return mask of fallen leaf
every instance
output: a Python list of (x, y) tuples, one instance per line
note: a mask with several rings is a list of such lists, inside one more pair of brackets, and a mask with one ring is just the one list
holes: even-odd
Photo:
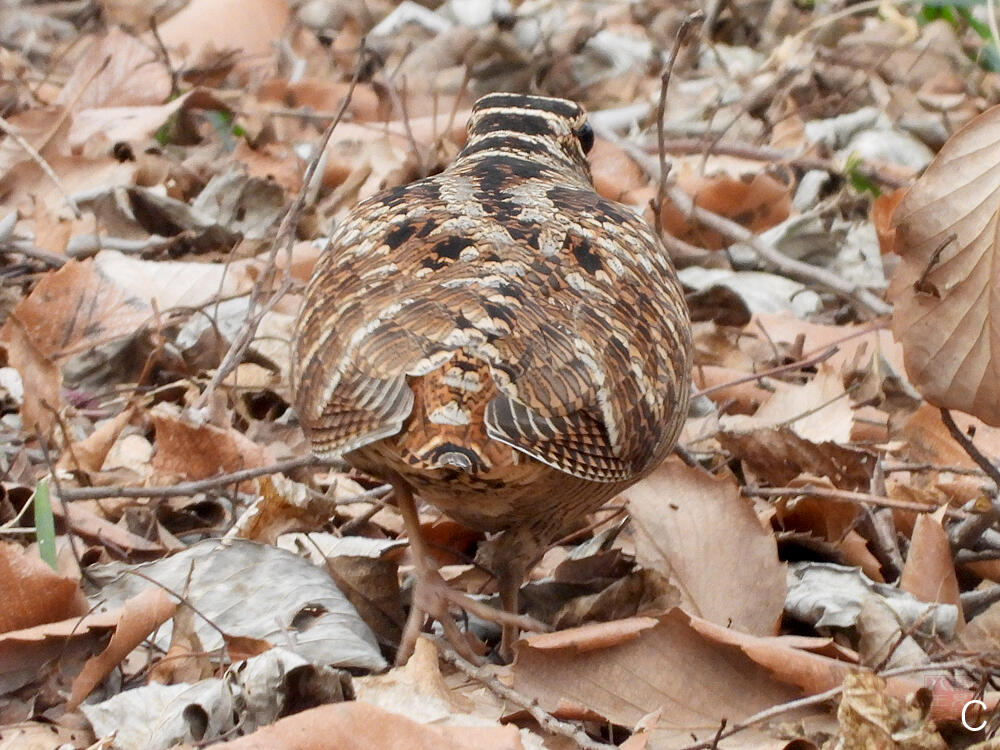
[(786, 426), (800, 437), (815, 443), (829, 441), (844, 443), (849, 442), (853, 419), (851, 404), (839, 374), (835, 373), (829, 363), (819, 365), (819, 372), (804, 385), (777, 390), (752, 416), (732, 415), (721, 417), (720, 422), (725, 429), (732, 432), (762, 428)]
[(524, 750), (516, 726), (446, 726), (424, 725), (360, 701), (355, 701), (313, 708), (282, 719), (247, 736), (225, 743), (226, 750), (369, 750), (373, 748), (402, 747), (414, 750), (466, 750), (471, 747), (481, 750)]
[(265, 466), (275, 462), (266, 449), (257, 445), (237, 430), (193, 421), (190, 416), (185, 416), (178, 407), (163, 402), (149, 412), (156, 436), (156, 451), (152, 463), (155, 473), (167, 477), (183, 477), (189, 479), (202, 479), (221, 473), (229, 473), (244, 469)]
[[(102, 607), (118, 606), (145, 588), (162, 586), (174, 592), (184, 592), (185, 600), (201, 614), (195, 625), (199, 639), (208, 651), (224, 646), (224, 634), (261, 639), (293, 649), (302, 656), (318, 663), (374, 670), (385, 668), (385, 662), (369, 629), (325, 571), (284, 550), (239, 539), (201, 541), (169, 557), (138, 566), (116, 563), (88, 568), (91, 575), (99, 584)], [(172, 624), (161, 626), (152, 640), (165, 651), (169, 646)], [(143, 573), (143, 577), (125, 574), (134, 569)]]
[(5, 603), (0, 609), (0, 633), (28, 628), (41, 624), (55, 622), (87, 611), (81, 598), (77, 581), (58, 574), (38, 557), (27, 552), (17, 545), (0, 541), (0, 600)]
[(738, 649), (702, 637), (678, 609), (660, 619), (634, 618), (624, 621), (588, 625), (569, 631), (532, 637), (520, 642), (513, 671), (515, 689), (537, 700), (548, 712), (574, 708), (593, 712), (610, 721), (630, 728), (656, 709), (664, 710), (657, 729), (674, 737), (687, 736), (687, 743), (713, 737), (723, 717), (733, 723), (762, 709), (798, 697), (798, 691), (778, 681)]
[(56, 468), (67, 469), (75, 469), (95, 473), (101, 470), (108, 455), (123, 430), (128, 424), (136, 411), (132, 408), (126, 408), (113, 417), (104, 421), (86, 438), (72, 444), (62, 456)]
[(635, 537), (637, 559), (645, 567), (658, 571), (681, 591), (683, 609), (702, 618), (754, 634), (774, 634), (781, 619), (786, 590), (784, 566), (778, 559), (774, 535), (763, 528), (754, 513), (750, 502), (741, 497), (734, 481), (728, 477), (716, 478), (700, 469), (688, 467), (678, 458), (672, 456), (651, 475), (626, 491)]
[(836, 487), (867, 492), (878, 457), (870, 452), (849, 447), (833, 441), (814, 442), (802, 437), (787, 427), (776, 428), (772, 427), (741, 432), (719, 432), (716, 437), (720, 444), (735, 456), (740, 458), (754, 474), (756, 481), (779, 486), (789, 485), (802, 474), (828, 478)]
[(75, 112), (90, 108), (147, 105), (156, 105), (165, 101), (171, 93), (171, 80), (169, 71), (154, 49), (119, 28), (113, 27), (103, 37), (94, 41), (80, 58), (56, 99), (56, 103), (71, 108)]
[(158, 627), (173, 615), (176, 606), (161, 588), (149, 588), (124, 603), (114, 632), (104, 651), (89, 660), (73, 682), (71, 694), (67, 702), (67, 711), (73, 711), (108, 674), (134, 649), (138, 646)]
[[(178, 65), (178, 59), (192, 61), (200, 56), (209, 48), (217, 50), (236, 50), (242, 59), (249, 59), (259, 66), (277, 51), (273, 44), (276, 30), (283, 29), (289, 20), (289, 7), (284, 0), (194, 0), (158, 27), (164, 45), (173, 50), (174, 65)], [(178, 50), (184, 50), (179, 57)]]
[(63, 404), (61, 393), (62, 374), (59, 368), (47, 354), (39, 348), (15, 309), (0, 330), (0, 343), (6, 346), (8, 363), (19, 373), (22, 383), (30, 384), (24, 391), (23, 401), (20, 409), (22, 424), (29, 434), (40, 433), (44, 438), (50, 433)]
[(951, 604), (958, 608), (956, 631), (960, 631), (965, 625), (959, 593), (959, 587), (954, 566), (951, 543), (943, 524), (943, 508), (933, 514), (921, 514), (917, 517), (906, 561), (899, 583), (901, 589), (912, 594), (922, 601)]
[(997, 263), (997, 218), (1000, 213), (1000, 162), (996, 158), (1000, 105), (987, 110), (952, 136), (917, 182), (910, 188), (893, 215), (901, 261), (887, 295), (894, 302), (893, 331), (903, 347), (906, 370), (914, 385), (929, 402), (942, 407), (965, 411), (996, 427), (1000, 423), (1000, 327), (995, 320), (1000, 313), (993, 270)]
[(843, 748), (878, 748), (888, 750), (947, 750), (948, 746), (940, 736), (929, 714), (931, 699), (930, 691), (924, 688), (908, 699), (903, 699), (887, 694), (885, 680), (872, 673), (851, 673), (844, 679), (844, 689), (837, 715), (841, 730), (837, 746)]
[(894, 212), (904, 196), (906, 191), (902, 189), (898, 189), (890, 193), (884, 193), (878, 196), (873, 202), (871, 210), (871, 218), (874, 225), (879, 242), (880, 250), (883, 255), (896, 252), (896, 228), (892, 222)]

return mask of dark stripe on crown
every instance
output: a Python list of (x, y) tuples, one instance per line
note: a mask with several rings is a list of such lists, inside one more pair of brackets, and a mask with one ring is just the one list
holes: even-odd
[(479, 152), (497, 150), (537, 155), (559, 155), (540, 141), (529, 137), (521, 138), (514, 136), (505, 135), (481, 137), (468, 143), (459, 156), (466, 157)]
[(481, 135), (487, 135), (493, 132), (505, 130), (530, 135), (551, 135), (552, 131), (548, 119), (543, 116), (528, 115), (509, 111), (498, 110), (487, 112), (477, 119), (471, 131), (472, 134)]
[(485, 109), (496, 108), (514, 107), (544, 111), (568, 118), (578, 117), (582, 112), (578, 105), (568, 100), (545, 97), (505, 93), (487, 94), (479, 99), (474, 106), (473, 111), (477, 112)]

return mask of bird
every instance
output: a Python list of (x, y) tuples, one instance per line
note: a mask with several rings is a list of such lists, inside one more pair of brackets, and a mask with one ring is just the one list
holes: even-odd
[[(692, 352), (690, 317), (674, 267), (658, 235), (636, 211), (595, 193), (587, 156), (596, 139), (585, 110), (572, 100), (516, 93), (490, 93), (478, 99), (471, 110), (465, 146), (442, 172), (380, 192), (356, 205), (334, 229), (305, 290), (293, 342), (295, 410), (315, 455), (343, 459), (360, 471), (391, 483), (414, 559), (414, 596), (396, 660), (404, 663), (429, 618), (438, 620), (447, 639), (464, 655), (472, 652), (449, 611), (453, 606), (502, 624), (501, 653), (509, 656), (519, 629), (540, 629), (545, 625), (518, 613), (519, 586), (550, 543), (617, 494), (650, 473), (672, 452), (687, 414)], [(460, 523), (489, 535), (476, 559), (496, 576), (502, 612), (449, 588), (438, 572), (420, 535), (416, 497)]]

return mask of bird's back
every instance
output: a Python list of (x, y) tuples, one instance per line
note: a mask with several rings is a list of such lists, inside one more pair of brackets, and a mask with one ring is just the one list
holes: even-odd
[(585, 116), (574, 104), (561, 100), (493, 94), (476, 104), (467, 145), (454, 164), (443, 173), (381, 193), (360, 204), (336, 230), (308, 288), (299, 325), (297, 409), (315, 450), (323, 455), (347, 453), (352, 462), (370, 472), (397, 471), (424, 497), (467, 523), (488, 529), (508, 526), (490, 519), (552, 512), (540, 497), (581, 493), (598, 502), (653, 469), (675, 442), (686, 409), (691, 347), (687, 312), (673, 268), (659, 240), (633, 211), (594, 193), (584, 155)]

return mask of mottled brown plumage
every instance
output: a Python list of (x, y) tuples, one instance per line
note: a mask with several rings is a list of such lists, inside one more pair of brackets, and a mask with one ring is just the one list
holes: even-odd
[(299, 323), (296, 346), (298, 414), (317, 455), (342, 455), (363, 471), (401, 483), (460, 522), (481, 530), (508, 532), (487, 556), (503, 586), (517, 588), (526, 568), (558, 533), (652, 470), (672, 448), (686, 413), (690, 373), (690, 325), (682, 294), (669, 258), (655, 234), (635, 212), (594, 193), (585, 154), (593, 138), (582, 109), (566, 100), (495, 93), (478, 100), (470, 120), (468, 142), (454, 163), (441, 174), (381, 193), (359, 204), (339, 225), (309, 284)]

